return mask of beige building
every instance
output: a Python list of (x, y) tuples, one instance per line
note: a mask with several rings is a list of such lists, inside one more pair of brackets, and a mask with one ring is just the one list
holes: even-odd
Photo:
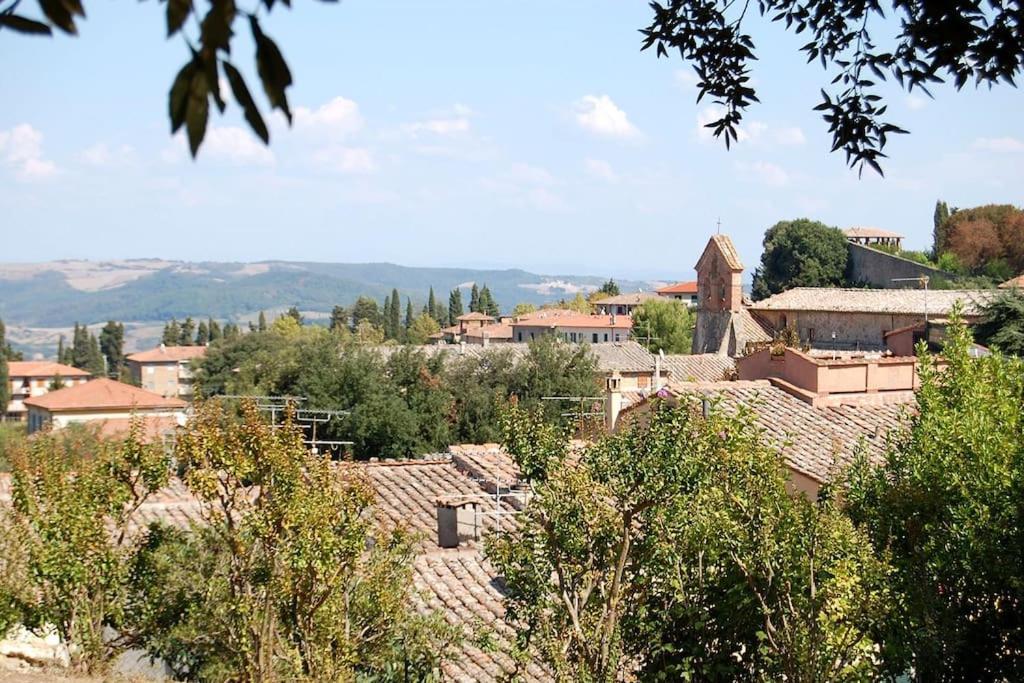
[(133, 419), (141, 420), (146, 438), (154, 439), (185, 424), (187, 403), (179, 398), (164, 397), (149, 391), (106, 378), (99, 378), (23, 401), (28, 411), (28, 434), (47, 428), (60, 429), (72, 423), (89, 423), (97, 425), (103, 434), (112, 436), (125, 433), (130, 429)]
[(854, 227), (843, 230), (843, 232), (849, 242), (869, 246), (880, 246), (891, 247), (899, 250), (904, 236), (896, 232), (874, 227)]
[(47, 361), (12, 361), (8, 362), (11, 400), (0, 414), (0, 418), (16, 420), (24, 420), (28, 411), (23, 404), (26, 399), (41, 396), (47, 393), (58, 379), (66, 387), (86, 382), (92, 376), (87, 371), (59, 363)]
[(574, 311), (562, 309), (543, 309), (517, 317), (512, 323), (513, 342), (527, 342), (546, 334), (553, 334), (571, 343), (592, 343), (621, 342), (629, 339), (632, 328), (632, 320), (629, 316), (580, 314)]
[(633, 292), (603, 298), (593, 302), (594, 309), (597, 314), (604, 315), (632, 316), (633, 312), (646, 301), (660, 298), (658, 294), (651, 292)]
[(129, 355), (126, 360), (134, 383), (146, 390), (167, 397), (179, 397), (187, 399), (192, 396), (192, 376), (191, 361), (205, 356), (206, 346), (168, 346), (162, 345), (157, 348)]
[(676, 283), (654, 290), (658, 296), (682, 301), (691, 307), (695, 307), (699, 304), (698, 295), (698, 281), (685, 281)]

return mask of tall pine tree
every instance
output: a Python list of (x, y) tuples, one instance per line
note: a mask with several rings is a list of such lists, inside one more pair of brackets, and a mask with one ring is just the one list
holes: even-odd
[(165, 346), (177, 346), (180, 335), (180, 328), (176, 319), (173, 319), (165, 325), (161, 343)]
[(469, 307), (470, 312), (480, 312), (480, 292), (475, 282), (472, 286)]
[(936, 260), (945, 248), (946, 231), (944, 225), (951, 215), (948, 206), (945, 201), (937, 200), (933, 216), (933, 241), (932, 258)]
[(448, 308), (448, 325), (454, 325), (457, 323), (457, 319), (464, 314), (460, 288), (456, 288), (450, 292)]
[(265, 315), (263, 311), (260, 311), (258, 318), (257, 330), (260, 332), (267, 332), (267, 324)]
[(389, 293), (385, 298), (383, 306), (382, 317), (382, 325), (386, 339), (395, 339), (396, 330), (391, 326), (391, 321), (392, 299)]
[(64, 335), (62, 333), (59, 337), (57, 352), (57, 362), (62, 364), (65, 363)]
[(332, 331), (340, 331), (348, 328), (348, 312), (343, 306), (335, 305), (332, 309), (330, 317), (329, 329)]
[(221, 338), (222, 338), (222, 329), (218, 321), (211, 317), (208, 321), (209, 340), (211, 343)]
[(411, 303), (411, 298), (407, 297), (407, 303), (405, 316), (404, 323), (404, 328), (407, 332), (413, 323), (415, 318), (414, 317), (413, 307)]
[(195, 344), (199, 346), (205, 346), (209, 341), (209, 330), (206, 321), (201, 320), (198, 325), (196, 333)]
[(489, 289), (485, 283), (480, 292), (478, 308), (480, 312), (495, 318), (500, 315), (500, 310), (497, 304), (494, 300)]
[(110, 319), (101, 330), (99, 340), (101, 352), (105, 359), (108, 376), (114, 378), (120, 377), (124, 364), (124, 325)]
[(195, 323), (191, 317), (187, 317), (185, 321), (180, 325), (179, 336), (177, 344), (181, 346), (189, 346), (194, 345)]
[(106, 369), (103, 355), (100, 348), (97, 338), (94, 334), (88, 333), (86, 362), (83, 367), (95, 377), (100, 377), (104, 375)]
[(392, 339), (400, 340), (404, 336), (401, 322), (401, 317), (400, 298), (397, 289), (393, 289), (391, 295), (391, 307), (388, 313), (388, 324), (392, 332)]
[(87, 369), (90, 360), (89, 353), (89, 335), (87, 327), (76, 322), (73, 334), (73, 343), (71, 351), (72, 361), (71, 365), (77, 368), (83, 369)]
[(437, 313), (438, 307), (433, 288), (432, 285), (429, 290), (428, 300), (424, 312), (437, 321)]

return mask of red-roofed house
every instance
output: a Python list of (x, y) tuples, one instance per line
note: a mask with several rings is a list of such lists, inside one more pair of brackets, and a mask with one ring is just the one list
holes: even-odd
[(616, 342), (625, 341), (629, 338), (633, 320), (628, 316), (582, 314), (555, 309), (548, 311), (542, 310), (519, 317), (512, 323), (513, 341), (526, 342), (545, 334), (554, 334), (570, 342), (583, 343)]
[(679, 282), (656, 289), (655, 293), (659, 296), (672, 299), (681, 300), (691, 307), (695, 307), (699, 304), (698, 291), (698, 281), (685, 281)]
[(144, 433), (159, 432), (162, 426), (169, 430), (185, 423), (187, 403), (181, 399), (161, 396), (146, 390), (106, 378), (100, 378), (48, 393), (42, 396), (26, 399), (24, 403), (28, 412), (28, 430), (30, 434), (50, 425), (55, 429), (60, 429), (71, 423), (98, 423), (102, 432), (108, 434), (127, 431), (133, 418), (143, 419)]
[(67, 365), (49, 361), (12, 361), (8, 363), (11, 401), (0, 412), (0, 417), (6, 419), (23, 420), (27, 412), (23, 402), (27, 398), (43, 396), (58, 379), (65, 387), (86, 382), (92, 376), (87, 371)]
[(162, 345), (157, 348), (129, 355), (126, 360), (134, 383), (147, 390), (165, 397), (175, 397), (190, 398), (192, 393), (192, 379), (191, 360), (205, 356), (206, 346), (168, 346)]

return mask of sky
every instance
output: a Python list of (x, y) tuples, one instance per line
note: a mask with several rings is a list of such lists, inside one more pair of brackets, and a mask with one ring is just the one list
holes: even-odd
[[(842, 154), (830, 154), (831, 138), (814, 107), (830, 77), (796, 51), (804, 41), (759, 18), (750, 19), (759, 58), (751, 75), (761, 101), (748, 112), (739, 144), (729, 152), (700, 125), (715, 117), (712, 104), (696, 101), (693, 70), (683, 62), (640, 51), (640, 29), (649, 23), (650, 8), (641, 0), (498, 0), (353, 0), (283, 4), (263, 19), (264, 31), (279, 43), (295, 77), (289, 96), (295, 116), (290, 129), (279, 114), (270, 115), (271, 145), (266, 148), (247, 130), (236, 105), (213, 117), (197, 162), (190, 159), (182, 136), (170, 136), (166, 91), (189, 53), (182, 39), (165, 40), (164, 4), (91, 1), (77, 37), (39, 38), (0, 33), (0, 262), (154, 257), (198, 261), (283, 260), (398, 263), (406, 265), (520, 268), (544, 274), (587, 274), (671, 280), (688, 278), (709, 235), (719, 228), (733, 238), (749, 271), (757, 264), (764, 230), (779, 220), (808, 217), (841, 227), (878, 226), (906, 234), (905, 248), (929, 248), (934, 204), (940, 198), (955, 206), (1024, 202), (1024, 93), (1012, 87), (936, 89), (934, 98), (885, 89), (892, 119), (913, 134), (890, 138), (884, 178), (848, 169)], [(252, 67), (253, 47), (241, 21), (233, 55), (265, 113), (268, 108)]]

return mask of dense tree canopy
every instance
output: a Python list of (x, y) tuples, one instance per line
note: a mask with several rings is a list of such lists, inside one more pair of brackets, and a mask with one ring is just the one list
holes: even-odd
[(653, 299), (643, 303), (633, 314), (633, 337), (648, 348), (653, 353), (660, 351), (672, 354), (687, 354), (691, 352), (695, 317), (688, 306), (678, 300), (670, 299)]
[(847, 496), (851, 517), (869, 533), (878, 551), (891, 554), (894, 570), (893, 589), (899, 597), (897, 609), (881, 628), (886, 646), (882, 651), (891, 675), (913, 670), (919, 681), (990, 681), (1021, 680), (1024, 675), (1024, 566), (1024, 444), (1021, 406), (1024, 402), (1024, 360), (998, 355), (972, 359), (970, 333), (958, 321), (948, 328), (942, 363), (924, 354), (920, 364), (921, 387), (910, 428), (896, 439), (884, 466), (874, 469), (864, 461), (852, 472)]
[(1024, 211), (1012, 205), (986, 205), (967, 209), (956, 209), (942, 220), (937, 231), (935, 250), (940, 256), (951, 254), (960, 268), (970, 275), (985, 275), (999, 282), (1024, 272)]
[(847, 240), (839, 229), (808, 219), (797, 219), (777, 223), (767, 230), (763, 242), (763, 250), (760, 265), (754, 273), (753, 284), (753, 298), (760, 299), (794, 287), (813, 287), (836, 286), (845, 283), (848, 255)]
[(1024, 357), (1024, 291), (1014, 288), (1001, 291), (991, 300), (982, 306), (982, 317), (974, 329), (975, 336), (980, 343), (997, 349), (1003, 353)]
[[(926, 93), (933, 84), (948, 79), (959, 89), (970, 81), (978, 85), (1013, 84), (1024, 65), (1024, 37), (1019, 0), (993, 3), (971, 0), (950, 3), (893, 1), (889, 3), (848, 1), (826, 3), (815, 0), (760, 0), (757, 11), (808, 39), (800, 49), (810, 62), (820, 62), (831, 82), (823, 87), (818, 107), (832, 135), (832, 151), (842, 150), (851, 166), (870, 167), (881, 173), (880, 163), (889, 134), (906, 132), (889, 121), (881, 94), (882, 82), (890, 75), (909, 91), (920, 89)], [(682, 59), (692, 64), (698, 78), (698, 100), (708, 95), (723, 109), (721, 117), (707, 125), (716, 136), (724, 137), (727, 146), (738, 139), (743, 114), (758, 99), (749, 68), (757, 56), (753, 37), (745, 31), (743, 22), (751, 2), (735, 3), (731, 0), (654, 0), (654, 21), (644, 31), (644, 49), (654, 46), (661, 57), (677, 51)]]

